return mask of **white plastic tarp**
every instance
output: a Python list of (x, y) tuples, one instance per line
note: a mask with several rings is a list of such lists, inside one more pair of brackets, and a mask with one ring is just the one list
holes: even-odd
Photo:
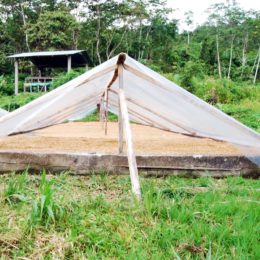
[[(152, 70), (126, 55), (123, 72), (124, 90), (127, 102), (129, 115), (132, 121), (175, 132), (197, 136), (206, 137), (229, 142), (244, 148), (248, 151), (252, 151), (252, 155), (260, 155), (260, 135), (239, 122), (180, 87)], [(17, 133), (29, 131), (40, 128), (74, 119), (80, 118), (90, 113), (96, 109), (97, 103), (114, 76), (114, 72), (117, 67), (118, 56), (117, 56), (100, 65), (56, 89), (9, 114), (0, 119), (0, 136), (4, 136)], [(109, 110), (115, 113), (118, 111), (118, 79), (113, 83), (109, 92)]]
[(9, 112), (1, 108), (0, 109), (0, 117), (1, 117), (9, 113)]

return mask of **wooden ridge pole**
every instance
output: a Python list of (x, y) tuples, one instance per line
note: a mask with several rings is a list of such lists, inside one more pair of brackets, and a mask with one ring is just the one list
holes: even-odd
[(118, 62), (119, 90), (119, 138), (122, 143), (123, 135), (122, 137), (123, 131), (121, 130), (124, 130), (125, 134), (127, 150), (129, 169), (132, 187), (132, 191), (135, 195), (138, 200), (142, 199), (141, 198), (140, 181), (139, 182), (138, 170), (136, 161), (136, 157), (134, 151), (133, 143), (132, 138), (132, 134), (130, 126), (129, 118), (126, 100), (124, 92), (123, 69), (123, 64), (125, 57), (121, 57), (121, 63), (120, 60), (120, 55), (119, 58)]

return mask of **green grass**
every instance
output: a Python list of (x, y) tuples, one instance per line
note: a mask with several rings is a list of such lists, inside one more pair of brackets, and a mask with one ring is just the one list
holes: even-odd
[[(233, 117), (242, 123), (255, 130), (259, 132), (260, 132), (260, 103), (257, 104), (253, 107), (247, 103), (243, 103), (245, 104), (225, 104), (223, 105), (219, 104), (218, 107), (219, 108), (224, 112), (229, 115)], [(252, 100), (251, 103), (255, 103)]]
[[(43, 175), (21, 175), (8, 174), (0, 176), (0, 254), (4, 259), (11, 258), (27, 257), (31, 259), (48, 258), (81, 259), (85, 257), (92, 259), (114, 258), (125, 259), (260, 259), (260, 246), (259, 242), (260, 232), (260, 180), (237, 178), (216, 179), (208, 178), (189, 179), (173, 177), (159, 178), (141, 178), (143, 202), (139, 205), (130, 194), (130, 180), (128, 176), (108, 176), (105, 172), (100, 175), (94, 175), (87, 177), (71, 176), (64, 174), (57, 176)], [(6, 198), (16, 193), (10, 190), (10, 185), (17, 187), (17, 193), (25, 195), (26, 200), (13, 200), (11, 204)]]
[[(99, 119), (99, 115), (96, 109), (93, 113), (79, 120), (75, 120), (77, 121), (84, 122), (93, 122), (101, 120)], [(117, 115), (114, 114), (110, 112), (108, 112), (108, 121), (111, 122), (117, 122), (118, 120), (118, 119)]]
[(8, 111), (12, 111), (19, 108), (19, 107), (23, 106), (37, 98), (44, 94), (42, 93), (21, 93), (17, 96), (1, 96), (0, 94), (0, 108), (2, 108)]

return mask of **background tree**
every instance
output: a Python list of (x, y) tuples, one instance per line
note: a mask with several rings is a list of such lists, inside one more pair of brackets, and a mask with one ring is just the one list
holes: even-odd
[(79, 25), (75, 18), (67, 11), (49, 11), (41, 13), (36, 23), (32, 23), (28, 25), (27, 33), (28, 33), (30, 45), (36, 50), (51, 50), (73, 49), (77, 49), (78, 45), (78, 41)]
[(194, 17), (194, 13), (191, 11), (187, 11), (189, 12), (185, 12), (184, 17), (185, 17), (185, 21), (184, 21), (186, 25), (187, 29), (186, 28), (187, 36), (187, 43), (189, 46), (190, 42), (190, 34), (192, 30), (193, 23)]
[(98, 64), (110, 58), (120, 52), (126, 52), (136, 59), (147, 64), (157, 70), (161, 70), (168, 73), (184, 73), (186, 64), (188, 69), (193, 68), (194, 63), (205, 69), (204, 73), (208, 75), (223, 77), (233, 80), (250, 80), (255, 83), (259, 78), (260, 16), (258, 11), (246, 11), (240, 8), (236, 1), (229, 1), (211, 6), (208, 12), (208, 19), (204, 24), (197, 26), (193, 31), (193, 12), (187, 12), (185, 17), (187, 30), (178, 33), (178, 21), (174, 19), (174, 12), (167, 7), (165, 0), (37, 0), (0, 0), (1, 33), (0, 40), (0, 68), (2, 72), (9, 71), (10, 63), (6, 58), (10, 53), (41, 50), (82, 49), (87, 51), (94, 64)]

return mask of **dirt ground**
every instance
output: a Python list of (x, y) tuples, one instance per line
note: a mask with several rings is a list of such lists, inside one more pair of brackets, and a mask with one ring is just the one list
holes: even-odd
[[(108, 133), (106, 137), (104, 130), (99, 122), (75, 122), (71, 123), (61, 124), (24, 134), (12, 136), (4, 138), (0, 138), (0, 150), (28, 150), (35, 151), (39, 150), (52, 151), (75, 151), (80, 152), (103, 153), (116, 154), (118, 151), (118, 123), (108, 123)], [(134, 145), (136, 154), (163, 155), (161, 154), (172, 155), (240, 155), (240, 153), (233, 145), (223, 142), (215, 141), (210, 139), (190, 137), (165, 131), (150, 127), (136, 124), (131, 124), (133, 135)]]

